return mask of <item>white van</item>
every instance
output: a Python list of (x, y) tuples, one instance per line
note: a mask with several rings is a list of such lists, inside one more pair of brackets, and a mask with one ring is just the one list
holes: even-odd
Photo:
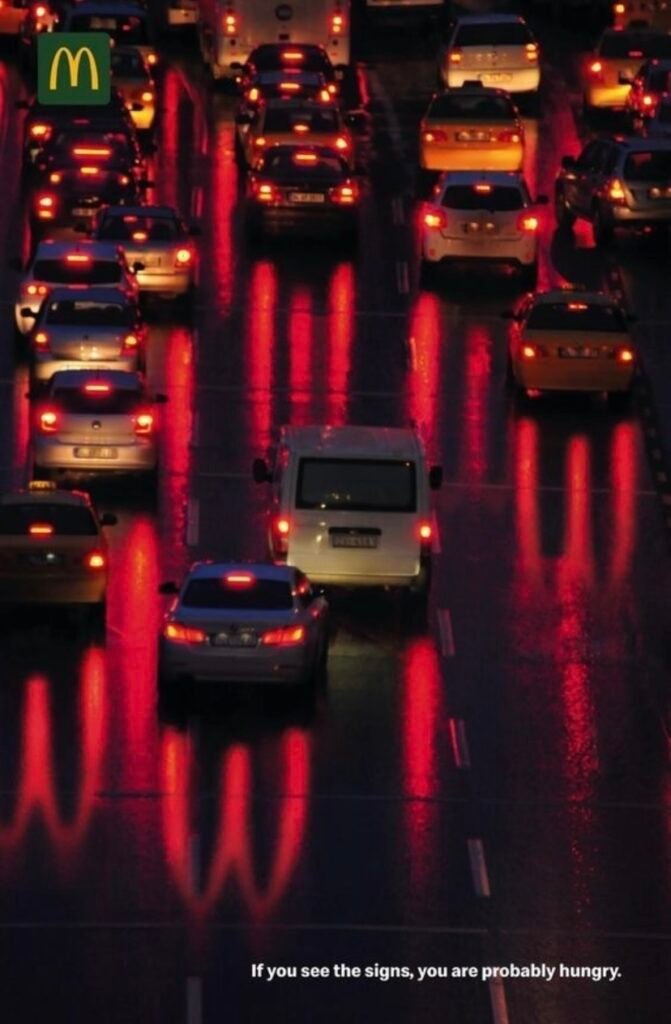
[(323, 46), (334, 66), (341, 67), (350, 64), (350, 0), (293, 0), (289, 3), (269, 3), (265, 0), (200, 0), (200, 11), (197, 29), (202, 59), (209, 68), (214, 80), (238, 81), (243, 67), (252, 51), (259, 45), (267, 43), (305, 43)]
[(428, 595), (431, 573), (432, 515), (428, 490), (441, 487), (442, 469), (436, 466), (428, 470), (421, 440), (414, 430), (405, 428), (350, 426), (284, 426), (269, 466), (264, 459), (255, 459), (253, 470), (254, 481), (271, 483), (268, 536), (271, 557), (299, 567), (316, 583), (349, 587), (366, 586), (404, 588), (423, 602)]

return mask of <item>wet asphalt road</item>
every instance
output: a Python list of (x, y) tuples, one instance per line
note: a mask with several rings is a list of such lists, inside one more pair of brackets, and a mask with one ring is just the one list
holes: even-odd
[[(162, 417), (163, 466), (156, 508), (138, 491), (96, 488), (98, 505), (119, 512), (120, 524), (111, 532), (111, 585), (105, 646), (77, 637), (63, 619), (12, 619), (2, 626), (3, 665), (0, 692), (0, 956), (6, 1020), (83, 1022), (356, 1021), (550, 1024), (659, 1024), (666, 1018), (671, 970), (668, 727), (668, 546), (659, 479), (641, 409), (616, 417), (596, 401), (544, 401), (516, 414), (505, 390), (506, 324), (499, 315), (516, 297), (512, 281), (458, 277), (428, 293), (417, 286), (415, 143), (417, 122), (435, 81), (430, 39), (418, 34), (397, 59), (398, 38), (380, 33), (362, 56), (358, 82), (374, 119), (374, 147), (356, 252), (302, 242), (251, 249), (242, 232), (240, 179), (233, 158), (232, 99), (209, 94), (195, 59), (175, 53), (163, 75), (159, 149), (154, 159), (155, 197), (202, 221), (200, 292), (194, 330), (153, 319), (148, 369), (151, 386), (170, 395)], [(162, 609), (157, 583), (178, 576), (194, 557), (262, 556), (264, 493), (250, 481), (250, 464), (282, 422), (416, 423), (446, 478), (436, 503), (436, 582), (428, 630), (408, 630), (393, 597), (337, 599), (327, 690), (312, 707), (264, 696), (201, 694), (182, 714), (156, 705), (155, 639)], [(642, 318), (639, 328), (663, 448), (668, 398), (669, 256), (627, 248), (605, 260), (582, 228), (571, 242), (554, 239), (550, 206), (543, 224), (541, 287), (564, 280), (621, 289)], [(541, 120), (527, 122), (531, 192), (550, 194), (559, 156), (579, 146), (576, 91), (561, 42), (549, 50)], [(5, 488), (26, 481), (29, 430), (25, 367), (15, 365), (10, 338), (15, 276), (1, 267), (3, 338), (0, 373), (0, 477)], [(617, 982), (555, 981), (380, 980), (384, 966), (525, 964), (618, 965)], [(10, 59), (0, 66), (0, 140), (5, 202), (0, 205), (0, 237), (8, 256), (21, 249), (19, 78)], [(379, 970), (373, 979), (251, 980), (252, 963), (296, 968), (341, 963)]]

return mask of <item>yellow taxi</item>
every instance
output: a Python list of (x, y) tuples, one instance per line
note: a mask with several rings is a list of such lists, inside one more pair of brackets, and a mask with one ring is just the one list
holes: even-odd
[(522, 169), (524, 154), (524, 128), (517, 109), (509, 94), (503, 90), (485, 87), (475, 82), (466, 84), (460, 88), (450, 89), (433, 97), (420, 125), (419, 159), (422, 169), (430, 171), (518, 171)]
[(617, 0), (612, 4), (613, 27), (619, 30), (627, 28), (633, 24), (658, 29), (667, 32), (671, 32), (671, 0)]
[(142, 52), (135, 47), (125, 46), (116, 46), (111, 51), (111, 65), (112, 83), (118, 91), (130, 113), (133, 122), (137, 130), (147, 132), (152, 130), (156, 115), (156, 104), (155, 87), (149, 66)]
[(587, 56), (583, 69), (583, 109), (585, 114), (601, 109), (612, 110), (621, 110), (625, 108), (633, 80), (642, 64), (650, 58), (671, 58), (671, 35), (655, 30), (630, 28), (626, 30), (607, 29), (601, 36), (593, 52)]
[(86, 606), (97, 612), (104, 611), (108, 571), (107, 545), (102, 528), (116, 524), (116, 516), (107, 514), (98, 517), (88, 495), (82, 492), (58, 489), (54, 482), (34, 480), (27, 489), (0, 495), (0, 605), (63, 605)]
[(560, 289), (525, 296), (516, 311), (507, 311), (504, 316), (513, 321), (509, 346), (509, 374), (515, 389), (532, 395), (544, 391), (576, 391), (605, 392), (614, 397), (615, 404), (624, 403), (630, 395), (636, 363), (636, 352), (629, 326), (632, 320), (610, 296), (602, 292), (590, 292), (572, 289)]
[(254, 168), (269, 147), (279, 144), (294, 144), (298, 146), (315, 145), (328, 147), (335, 150), (350, 168), (354, 169), (355, 157), (352, 136), (345, 127), (341, 112), (335, 103), (327, 104), (319, 100), (296, 100), (284, 98), (276, 98), (263, 103), (254, 113), (237, 115), (236, 122), (240, 132), (235, 148), (241, 160), (247, 167)]

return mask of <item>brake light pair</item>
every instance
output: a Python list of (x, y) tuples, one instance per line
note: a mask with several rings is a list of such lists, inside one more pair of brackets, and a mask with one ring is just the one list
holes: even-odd
[(54, 215), (54, 209), (56, 205), (56, 200), (55, 196), (48, 194), (41, 194), (37, 196), (36, 203), (37, 218), (44, 220), (53, 219)]
[(537, 43), (527, 43), (525, 46), (525, 54), (528, 61), (533, 62), (537, 62), (539, 58), (539, 49)]
[(276, 556), (286, 556), (288, 552), (290, 528), (290, 522), (287, 518), (281, 517), (276, 517), (272, 523), (272, 544), (274, 552)]
[(594, 81), (602, 83), (604, 81), (603, 74), (603, 65), (600, 60), (596, 60), (589, 64), (588, 71), (590, 76)]
[(45, 284), (38, 284), (32, 283), (25, 286), (25, 293), (29, 296), (33, 296), (37, 295), (42, 296), (46, 295), (48, 290)]
[(272, 184), (265, 182), (255, 182), (253, 185), (254, 196), (261, 202), (270, 203), (276, 200), (277, 196), (277, 192), (275, 188)]
[(234, 36), (238, 34), (238, 19), (235, 13), (229, 12), (223, 16), (223, 25), (226, 36)]
[(331, 16), (330, 25), (331, 35), (337, 35), (342, 34), (344, 27), (344, 17), (338, 11)]
[(148, 436), (153, 432), (154, 422), (154, 418), (152, 413), (145, 411), (138, 413), (133, 417), (134, 430), (137, 435), (144, 436)]
[(447, 216), (443, 211), (437, 210), (429, 210), (424, 215), (424, 225), (429, 228), (434, 229), (444, 229), (447, 225)]
[(339, 186), (331, 193), (331, 197), (334, 202), (341, 205), (352, 205), (356, 202), (357, 196), (356, 190), (352, 185), (344, 184)]

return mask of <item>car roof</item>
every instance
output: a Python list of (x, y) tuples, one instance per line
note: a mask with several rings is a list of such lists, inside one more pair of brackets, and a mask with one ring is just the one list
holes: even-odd
[(215, 562), (206, 561), (193, 563), (187, 575), (187, 580), (198, 579), (207, 579), (218, 578), (230, 572), (247, 572), (262, 580), (292, 583), (295, 575), (296, 569), (292, 566), (267, 562)]
[(91, 502), (88, 494), (83, 491), (46, 488), (42, 490), (35, 490), (23, 489), (10, 492), (0, 495), (0, 505), (33, 504), (44, 503), (91, 507)]
[(554, 289), (544, 292), (536, 293), (533, 303), (537, 305), (558, 303), (579, 302), (589, 305), (615, 306), (619, 305), (615, 297), (604, 292), (583, 290), (576, 288), (569, 288), (565, 289)]
[(135, 299), (129, 295), (125, 288), (110, 286), (103, 287), (99, 286), (74, 286), (61, 285), (51, 289), (47, 299), (48, 303), (55, 301), (88, 301), (109, 304), (116, 302), (122, 305), (135, 305)]
[(96, 381), (109, 384), (114, 390), (135, 391), (144, 391), (144, 385), (138, 373), (128, 371), (79, 369), (81, 370), (61, 370), (52, 375), (49, 386), (52, 392), (60, 388), (73, 389), (83, 387), (85, 383)]
[(305, 81), (309, 83), (315, 80), (319, 81), (323, 79), (323, 72), (312, 69), (306, 69), (298, 67), (288, 67), (277, 69), (261, 69), (257, 74), (257, 81), (261, 84), (276, 84), (293, 78), (300, 82)]
[(46, 239), (39, 242), (33, 258), (32, 263), (40, 259), (51, 259), (63, 257), (69, 254), (78, 254), (90, 256), (97, 259), (116, 261), (120, 259), (120, 247), (114, 242), (102, 242), (91, 240), (84, 240), (75, 242), (69, 241)]
[(179, 219), (179, 215), (175, 209), (167, 205), (108, 205), (101, 212), (101, 216), (128, 216), (149, 217)]
[(479, 183), (486, 183), (498, 186), (513, 186), (522, 187), (526, 184), (522, 172), (480, 171), (447, 171), (440, 176), (438, 184), (442, 189), (450, 185), (473, 185)]
[(492, 14), (465, 15), (461, 16), (456, 19), (455, 26), (485, 24), (511, 24), (515, 23), (527, 25), (527, 21), (522, 17), (514, 14)]
[(404, 459), (414, 458), (423, 453), (420, 438), (413, 428), (356, 426), (313, 425), (315, 426), (284, 426), (281, 431), (281, 441), (299, 454), (307, 456), (376, 458), (381, 457)]

